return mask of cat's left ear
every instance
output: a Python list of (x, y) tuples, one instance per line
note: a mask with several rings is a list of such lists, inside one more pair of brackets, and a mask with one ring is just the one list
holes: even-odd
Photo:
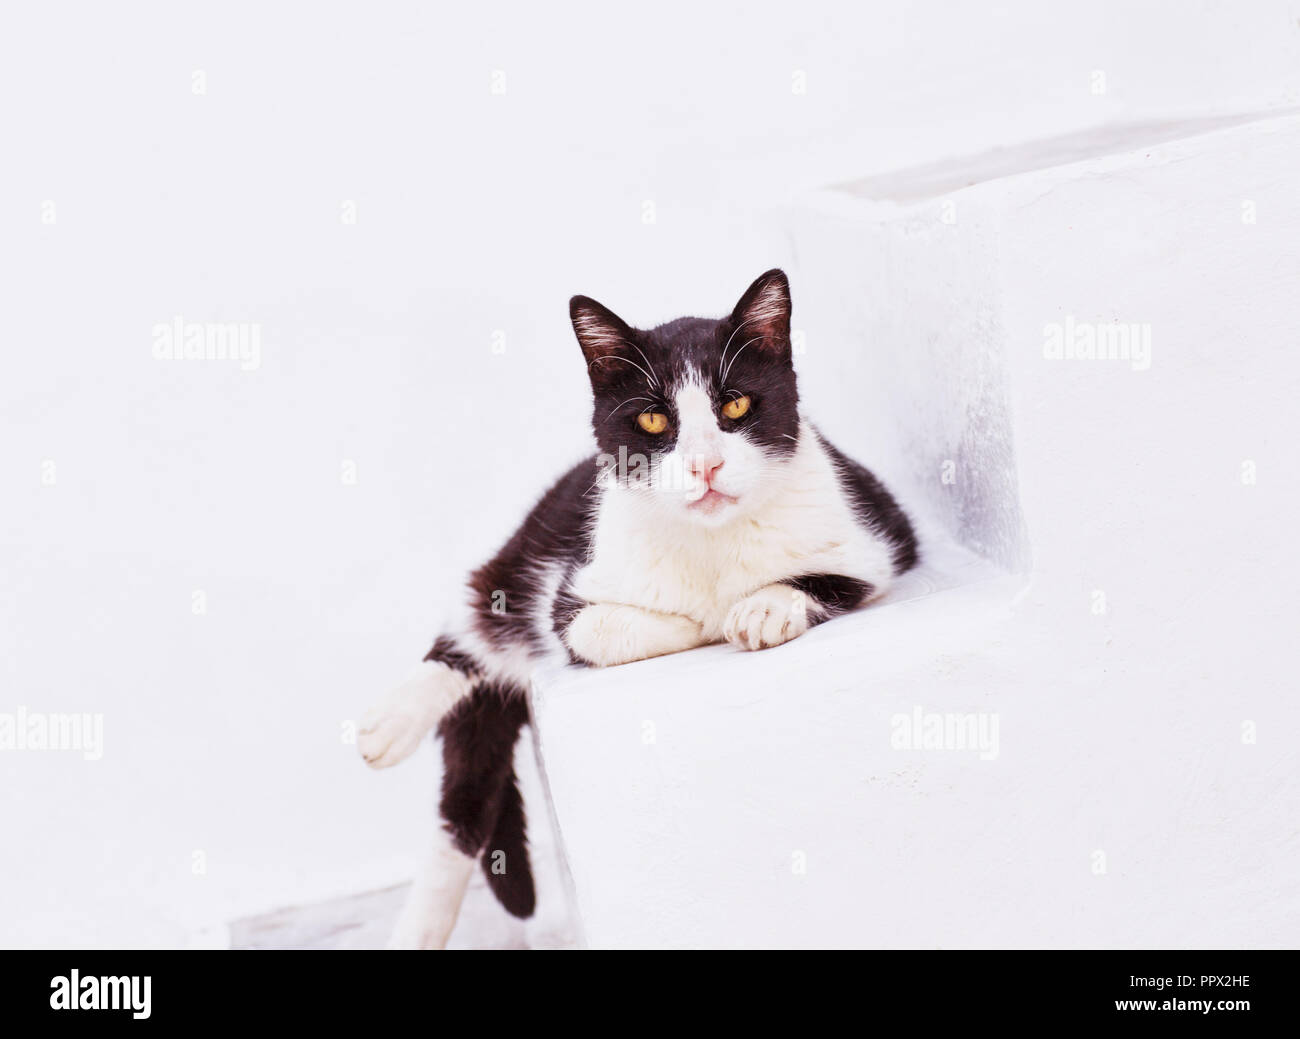
[(742, 296), (731, 316), (730, 321), (736, 340), (744, 342), (752, 341), (752, 347), (771, 356), (789, 361), (791, 357), (790, 329), (791, 303), (788, 279), (781, 269), (772, 269), (759, 276)]
[(621, 372), (614, 361), (625, 357), (630, 350), (633, 332), (626, 323), (610, 310), (589, 297), (578, 295), (570, 299), (570, 315), (574, 330), (587, 363), (593, 386), (598, 388), (618, 378)]

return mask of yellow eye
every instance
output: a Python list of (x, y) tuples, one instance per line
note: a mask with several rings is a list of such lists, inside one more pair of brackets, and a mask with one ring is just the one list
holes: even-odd
[(649, 434), (662, 434), (668, 426), (668, 420), (666, 415), (656, 412), (645, 412), (638, 415), (637, 420), (641, 428)]
[(749, 396), (742, 396), (733, 400), (729, 401), (723, 406), (722, 411), (725, 417), (732, 420), (737, 420), (741, 418), (749, 412), (751, 404)]

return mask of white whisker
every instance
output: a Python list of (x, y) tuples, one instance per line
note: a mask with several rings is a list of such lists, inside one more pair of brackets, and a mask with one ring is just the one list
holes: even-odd
[(725, 384), (730, 369), (743, 351), (747, 346), (766, 337), (760, 336), (747, 341), (736, 353), (728, 364), (726, 370), (721, 375), (721, 381)]
[(660, 387), (660, 381), (656, 373), (654, 373), (653, 366), (642, 350), (633, 343), (625, 341), (629, 345), (638, 352), (650, 370), (650, 377), (655, 387)]
[(592, 361), (589, 368), (597, 362), (611, 359), (624, 361), (641, 371), (648, 379), (653, 381), (653, 377), (643, 368), (635, 362), (626, 357), (616, 354), (609, 354), (598, 357)]
[(737, 325), (729, 337), (722, 350), (719, 368), (719, 373), (721, 377), (723, 365), (726, 359), (726, 352), (731, 342), (742, 327), (754, 319), (749, 318)]
[(647, 401), (653, 404), (653, 399), (640, 396), (629, 398), (622, 402), (612, 411), (607, 416), (606, 422), (610, 418), (625, 405), (634, 401)]

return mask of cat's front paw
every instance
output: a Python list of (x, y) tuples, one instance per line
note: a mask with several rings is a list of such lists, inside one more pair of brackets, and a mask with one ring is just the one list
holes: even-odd
[(723, 634), (727, 641), (740, 648), (754, 650), (774, 647), (802, 635), (809, 627), (807, 595), (787, 585), (775, 584), (765, 587), (737, 602), (730, 610), (723, 626)]
[(442, 666), (425, 664), (425, 670), (399, 686), (364, 714), (358, 728), (357, 746), (364, 760), (373, 768), (386, 768), (398, 764), (412, 753), (437, 722), (441, 714), (435, 683), (439, 676), (435, 668)]
[(585, 662), (598, 667), (612, 666), (681, 651), (701, 645), (703, 641), (701, 625), (689, 617), (645, 610), (633, 606), (601, 603), (587, 606), (578, 612), (564, 633), (563, 640), (574, 655)]

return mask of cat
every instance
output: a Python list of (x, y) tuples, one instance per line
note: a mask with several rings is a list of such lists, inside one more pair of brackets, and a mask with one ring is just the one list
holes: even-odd
[(648, 330), (635, 329), (590, 297), (573, 296), (569, 315), (591, 379), (596, 455), (574, 467), (549, 489), (498, 554), (470, 576), (465, 623), (438, 637), (417, 672), (363, 718), (357, 742), (366, 762), (379, 769), (401, 762), (435, 728), (441, 737), (444, 769), (436, 847), (399, 917), (390, 948), (442, 948), (453, 928), (474, 863), (480, 858), (490, 888), (508, 912), (523, 919), (534, 912), (535, 892), (526, 842), (524, 808), (513, 767), (514, 745), (528, 717), (529, 674), (540, 661), (559, 656), (576, 665), (608, 667), (725, 641), (745, 651), (765, 650), (798, 637), (810, 627), (875, 599), (918, 560), (917, 541), (908, 517), (873, 474), (838, 451), (800, 413), (790, 334), (791, 300), (787, 275), (775, 268), (757, 278), (725, 319), (681, 318)]

